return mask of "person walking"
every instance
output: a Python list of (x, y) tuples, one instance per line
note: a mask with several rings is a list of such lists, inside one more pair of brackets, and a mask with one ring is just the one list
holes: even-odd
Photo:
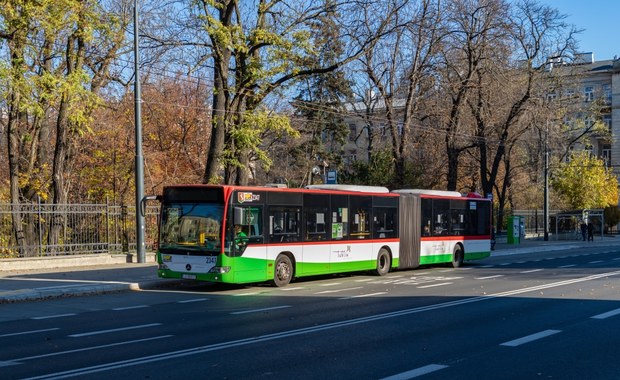
[(583, 242), (584, 241), (586, 241), (587, 227), (587, 226), (585, 222), (586, 221), (582, 221), (581, 225), (580, 225), (582, 237)]
[(592, 223), (593, 222), (588, 222), (587, 226), (588, 240), (589, 241), (594, 241), (593, 236), (593, 231), (594, 227)]

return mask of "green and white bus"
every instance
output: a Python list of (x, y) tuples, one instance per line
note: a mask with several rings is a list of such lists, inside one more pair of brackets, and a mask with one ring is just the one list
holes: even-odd
[(157, 255), (158, 275), (163, 278), (181, 278), (224, 283), (249, 283), (271, 281), (277, 286), (285, 286), (296, 277), (371, 270), (381, 276), (393, 269), (407, 269), (426, 264), (451, 263), (457, 268), (466, 260), (481, 259), (490, 255), (490, 201), (474, 194), (464, 196), (456, 192), (421, 190), (400, 190), (393, 193), (382, 187), (339, 185), (319, 185), (304, 189), (293, 189), (277, 187), (246, 187), (223, 185), (184, 185), (164, 187), (163, 195), (156, 197), (162, 202)]

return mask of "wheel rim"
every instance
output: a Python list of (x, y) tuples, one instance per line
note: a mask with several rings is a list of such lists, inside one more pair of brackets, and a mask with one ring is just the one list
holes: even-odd
[(276, 273), (278, 280), (286, 280), (290, 278), (291, 270), (291, 269), (286, 263), (281, 261), (282, 262), (279, 262), (276, 269)]

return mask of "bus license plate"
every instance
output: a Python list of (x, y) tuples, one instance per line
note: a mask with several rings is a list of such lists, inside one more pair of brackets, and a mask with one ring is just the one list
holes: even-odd
[(196, 279), (196, 275), (190, 274), (183, 274), (182, 277), (184, 279), (190, 279), (194, 280)]

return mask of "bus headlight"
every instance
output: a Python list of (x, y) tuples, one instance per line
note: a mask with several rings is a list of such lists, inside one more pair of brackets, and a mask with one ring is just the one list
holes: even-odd
[(221, 267), (215, 266), (211, 268), (208, 273), (216, 273), (221, 274), (228, 273), (230, 270), (230, 266), (225, 266)]

